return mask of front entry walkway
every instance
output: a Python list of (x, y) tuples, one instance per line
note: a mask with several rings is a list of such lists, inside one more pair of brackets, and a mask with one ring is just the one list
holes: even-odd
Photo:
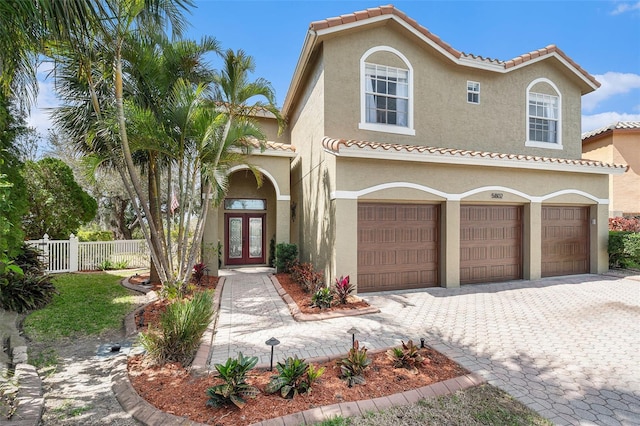
[(584, 275), (528, 281), (466, 286), (459, 289), (430, 288), (425, 290), (366, 294), (365, 298), (381, 310), (379, 314), (300, 323), (292, 319), (285, 304), (275, 291), (265, 270), (238, 270), (220, 271), (226, 277), (213, 349), (210, 354), (210, 366), (236, 356), (238, 351), (259, 357), (262, 364), (269, 364), (269, 348), (264, 342), (274, 336), (282, 343), (275, 348), (276, 360), (295, 355), (306, 358), (347, 353), (352, 337), (346, 331), (355, 326), (359, 331), (355, 338), (372, 350), (398, 344), (401, 340), (425, 338), (428, 344), (512, 395), (556, 424), (587, 425), (639, 425), (640, 419), (640, 281), (594, 275)]

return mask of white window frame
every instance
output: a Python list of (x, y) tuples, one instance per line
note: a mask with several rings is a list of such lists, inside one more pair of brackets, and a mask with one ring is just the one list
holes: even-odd
[[(467, 81), (467, 103), (478, 105), (480, 104), (480, 84), (479, 82), (471, 81)], [(470, 94), (473, 99), (474, 94), (477, 99), (477, 101), (471, 101), (470, 98)]]
[[(544, 78), (538, 78), (533, 81), (527, 86), (526, 93), (525, 116), (525, 146), (532, 147), (559, 150), (563, 150), (562, 139), (562, 96), (560, 91), (557, 87), (551, 80)], [(556, 142), (551, 142), (535, 141), (530, 139), (530, 123), (529, 104), (532, 97), (531, 94), (538, 96), (538, 95), (547, 96), (552, 96), (557, 98), (557, 111)], [(550, 95), (531, 91), (532, 89), (537, 83), (547, 83), (553, 88), (557, 95)]]
[[(360, 59), (360, 92), (361, 114), (358, 129), (414, 136), (415, 135), (413, 111), (414, 94), (413, 93), (413, 68), (407, 58), (398, 50), (389, 46), (376, 46), (367, 50)], [(408, 94), (407, 117), (407, 126), (402, 126), (393, 124), (373, 123), (367, 122), (366, 117), (367, 110), (366, 105), (366, 59), (373, 54), (380, 51), (384, 51), (392, 53), (399, 57), (406, 66), (405, 71), (408, 71)], [(368, 63), (372, 65), (384, 65), (382, 64)], [(398, 68), (389, 66), (389, 68)]]

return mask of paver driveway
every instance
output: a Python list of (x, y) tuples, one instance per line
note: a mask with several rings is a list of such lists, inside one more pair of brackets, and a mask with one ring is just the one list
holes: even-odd
[(369, 348), (387, 347), (411, 338), (417, 341), (424, 336), (428, 344), (449, 356), (471, 371), (481, 374), (492, 384), (496, 385), (557, 424), (604, 425), (640, 425), (640, 282), (630, 279), (593, 275), (585, 275), (528, 281), (465, 286), (459, 289), (436, 288), (417, 291), (365, 294), (366, 299), (382, 310), (379, 314), (303, 323), (294, 322), (265, 274), (230, 273), (224, 287), (219, 320), (210, 362), (221, 362), (241, 351), (246, 355), (258, 355), (263, 363), (268, 363), (268, 347), (263, 343), (273, 335), (282, 342), (276, 349), (278, 359), (296, 354), (305, 358), (345, 353), (350, 346), (351, 336), (345, 331), (354, 325), (359, 331), (357, 338)]

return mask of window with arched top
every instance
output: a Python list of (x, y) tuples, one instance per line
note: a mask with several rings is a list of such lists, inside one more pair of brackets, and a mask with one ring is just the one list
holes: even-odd
[[(369, 130), (409, 135), (416, 135), (413, 126), (413, 68), (405, 56), (397, 50), (388, 46), (377, 46), (370, 49), (361, 57), (360, 64), (361, 88), (361, 120), (358, 128)], [(381, 58), (380, 52), (386, 52), (395, 55), (395, 63), (382, 62), (374, 58)]]
[(531, 82), (527, 88), (526, 97), (527, 106), (526, 121), (526, 146), (553, 149), (562, 149), (562, 139), (561, 94), (557, 87), (552, 81), (545, 78), (540, 78)]

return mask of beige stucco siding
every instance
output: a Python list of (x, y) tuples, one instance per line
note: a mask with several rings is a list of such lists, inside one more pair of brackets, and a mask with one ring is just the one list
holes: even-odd
[(321, 147), (321, 141), (325, 134), (325, 83), (326, 79), (322, 51), (309, 66), (310, 72), (305, 81), (299, 102), (293, 112), (289, 125), (292, 140), (299, 156), (293, 167), (291, 180), (292, 194), (292, 205), (295, 205), (296, 216), (292, 226), (292, 241), (298, 245), (300, 252), (300, 259), (304, 261), (312, 261), (317, 269), (323, 270), (331, 256), (330, 249), (332, 242), (329, 211), (330, 207), (329, 196), (332, 183), (327, 170), (327, 159)]
[[(228, 191), (225, 198), (250, 198), (265, 199), (267, 204), (265, 238), (266, 236), (266, 254), (265, 259), (269, 259), (269, 242), (273, 237), (276, 242), (288, 242), (290, 234), (290, 200), (290, 181), (289, 176), (290, 158), (281, 156), (251, 155), (246, 161), (262, 173), (262, 184), (260, 188), (252, 171), (242, 167), (236, 170), (230, 175)], [(208, 212), (203, 240), (202, 255), (203, 262), (207, 264), (211, 271), (217, 271), (217, 249), (218, 241), (224, 245), (224, 231), (225, 227), (224, 218), (224, 202), (219, 206), (211, 205)]]
[[(462, 194), (468, 191), (487, 186), (501, 186), (535, 197), (545, 196), (554, 192), (569, 189), (580, 190), (602, 199), (606, 199), (608, 194), (607, 175), (584, 173), (573, 173), (511, 168), (429, 163), (406, 162), (382, 160), (339, 158), (337, 172), (338, 190), (347, 191), (357, 191), (377, 185), (392, 182), (409, 182), (424, 185), (449, 194)], [(512, 201), (521, 201), (515, 193)], [(438, 195), (428, 199), (442, 200)], [(477, 202), (478, 197), (474, 195), (470, 198)], [(377, 195), (384, 197), (386, 192)]]
[(617, 164), (625, 164), (629, 166), (628, 170), (623, 174), (610, 176), (609, 180), (610, 186), (610, 198), (609, 215), (612, 217), (626, 215), (634, 215), (640, 213), (640, 131), (624, 131), (614, 130), (614, 131), (588, 141), (583, 146), (583, 158)]
[[(580, 158), (580, 88), (572, 81), (556, 59), (550, 58), (507, 73), (479, 70), (454, 64), (439, 53), (404, 30), (396, 31), (398, 25), (390, 21), (388, 25), (364, 30), (328, 40), (324, 44), (324, 68), (326, 81), (332, 83), (326, 85), (325, 113), (327, 136), (393, 143), (434, 146), (568, 158)], [(360, 129), (360, 60), (367, 50), (377, 46), (389, 46), (406, 56), (414, 71), (414, 117), (415, 137)], [(553, 82), (560, 92), (562, 100), (562, 132), (563, 150), (525, 147), (527, 125), (526, 106), (526, 88), (537, 78), (544, 78)], [(398, 66), (404, 62), (391, 52), (377, 52), (366, 59), (373, 62), (383, 61), (383, 65)], [(479, 82), (481, 86), (480, 105), (467, 103), (467, 80)]]
[[(467, 204), (491, 204), (520, 205), (524, 207), (523, 235), (523, 270), (525, 279), (536, 279), (541, 277), (541, 207), (547, 205), (569, 205), (592, 206), (591, 216), (596, 222), (592, 224), (591, 263), (591, 272), (602, 272), (607, 269), (606, 243), (607, 229), (606, 215), (608, 190), (608, 176), (599, 174), (478, 166), (424, 163), (353, 158), (338, 158), (336, 165), (337, 186), (333, 202), (336, 206), (336, 219), (335, 268), (329, 272), (331, 277), (347, 274), (357, 276), (357, 246), (353, 243), (357, 222), (357, 202), (420, 203), (438, 204), (441, 209), (441, 244), (439, 257), (440, 285), (454, 287), (459, 285), (460, 239), (460, 206)], [(339, 237), (348, 234), (349, 239)]]

